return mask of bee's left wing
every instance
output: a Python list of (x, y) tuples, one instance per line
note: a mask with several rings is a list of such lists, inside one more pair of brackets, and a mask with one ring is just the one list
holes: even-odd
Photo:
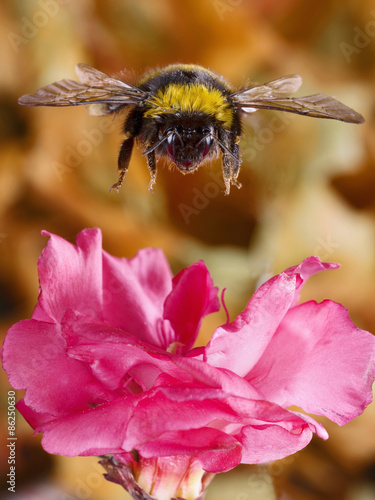
[(347, 106), (332, 97), (322, 94), (317, 94), (308, 96), (292, 98), (287, 96), (300, 88), (303, 79), (297, 75), (289, 75), (262, 85), (258, 85), (251, 88), (242, 90), (231, 95), (234, 104), (244, 111), (254, 111), (257, 109), (267, 109), (283, 111), (314, 117), (340, 120), (346, 122), (359, 124), (364, 122), (363, 116)]
[(102, 115), (111, 113), (128, 104), (137, 104), (146, 98), (146, 93), (140, 89), (99, 71), (85, 64), (78, 64), (76, 67), (76, 72), (81, 82), (68, 79), (62, 80), (43, 87), (32, 94), (25, 95), (20, 98), (18, 102), (22, 105), (35, 106), (64, 106), (87, 105), (94, 105), (90, 111), (93, 114)]

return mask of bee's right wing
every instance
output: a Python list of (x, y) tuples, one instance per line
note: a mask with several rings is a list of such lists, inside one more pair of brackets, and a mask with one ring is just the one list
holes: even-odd
[(283, 77), (261, 85), (257, 85), (247, 89), (242, 90), (232, 94), (233, 103), (246, 112), (252, 112), (258, 109), (266, 109), (289, 112), (313, 117), (334, 119), (346, 122), (359, 124), (364, 122), (362, 115), (332, 97), (322, 94), (317, 94), (295, 98), (289, 97), (289, 93), (293, 93), (300, 87), (302, 80), (299, 75), (288, 75)]
[(22, 105), (35, 106), (63, 106), (90, 105), (92, 114), (101, 115), (111, 113), (128, 104), (137, 104), (146, 98), (147, 94), (140, 89), (103, 73), (85, 64), (78, 64), (76, 68), (76, 72), (81, 82), (65, 79), (51, 84), (41, 88), (33, 94), (28, 94), (21, 97), (18, 102)]

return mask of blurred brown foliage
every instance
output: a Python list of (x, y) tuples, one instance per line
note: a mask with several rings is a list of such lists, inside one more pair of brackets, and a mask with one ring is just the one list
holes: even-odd
[[(226, 287), (226, 302), (232, 318), (241, 311), (259, 281), (313, 254), (342, 264), (342, 269), (314, 277), (304, 291), (304, 300), (330, 298), (345, 304), (357, 326), (375, 332), (374, 300), (375, 292), (375, 246), (374, 101), (375, 4), (371, 1), (333, 0), (306, 2), (299, 0), (186, 0), (180, 3), (172, 0), (80, 0), (3, 0), (0, 7), (1, 44), (0, 111), (0, 322), (3, 335), (13, 322), (29, 317), (37, 300), (38, 286), (36, 262), (47, 240), (39, 233), (44, 228), (72, 241), (83, 227), (101, 227), (106, 251), (129, 258), (144, 246), (158, 246), (164, 250), (175, 272), (199, 259), (204, 259), (220, 289)], [(176, 62), (197, 63), (220, 73), (236, 87), (252, 81), (261, 83), (293, 72), (303, 76), (302, 94), (321, 92), (333, 95), (367, 117), (364, 126), (259, 111), (243, 122), (241, 190), (233, 188), (229, 197), (223, 197), (220, 160), (188, 177), (167, 168), (160, 169), (154, 196), (147, 191), (149, 178), (144, 158), (135, 151), (121, 193), (107, 191), (117, 179), (116, 162), (121, 139), (121, 119), (93, 118), (82, 108), (19, 108), (16, 98), (60, 78), (75, 78), (74, 66), (83, 61), (105, 72), (121, 76), (132, 83), (148, 69)], [(322, 499), (358, 500), (375, 498), (375, 408), (372, 404), (364, 415), (342, 429), (327, 423), (331, 438), (325, 443), (317, 440), (298, 455), (270, 465), (269, 475), (254, 467), (242, 467), (219, 478), (206, 498), (273, 499), (269, 478), (274, 476), (279, 498), (315, 500)], [(19, 418), (19, 490), (44, 477), (74, 494), (77, 478), (90, 477), (91, 459), (62, 459), (45, 455), (27, 425)], [(101, 484), (85, 490), (86, 498), (124, 498), (124, 493), (112, 485)], [(205, 320), (200, 341), (204, 344), (215, 327), (226, 319), (222, 312)], [(2, 410), (6, 410), (7, 377), (2, 372)], [(3, 443), (0, 452), (0, 468), (6, 471), (6, 452)], [(23, 498), (50, 498), (49, 490), (27, 495)]]

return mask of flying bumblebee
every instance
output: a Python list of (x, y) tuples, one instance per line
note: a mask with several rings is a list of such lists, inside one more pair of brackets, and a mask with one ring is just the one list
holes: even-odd
[(18, 104), (33, 106), (64, 106), (89, 105), (89, 113), (96, 115), (116, 113), (124, 108), (128, 111), (124, 125), (125, 139), (121, 146), (118, 158), (119, 180), (111, 187), (118, 189), (122, 184), (129, 165), (135, 138), (146, 160), (151, 177), (149, 189), (152, 193), (156, 178), (158, 157), (168, 157), (184, 175), (195, 171), (202, 163), (221, 155), (225, 194), (229, 194), (231, 185), (242, 187), (238, 181), (241, 159), (238, 143), (241, 135), (241, 115), (261, 109), (277, 110), (315, 117), (334, 119), (357, 124), (364, 122), (364, 118), (357, 112), (331, 97), (321, 94), (293, 98), (289, 96), (298, 90), (303, 80), (297, 75), (288, 75), (267, 83), (235, 91), (230, 86), (222, 77), (207, 69), (196, 65), (176, 64), (148, 73), (134, 86), (81, 63), (76, 66), (76, 72), (80, 82), (66, 79), (51, 84), (38, 90), (35, 94), (21, 96)]

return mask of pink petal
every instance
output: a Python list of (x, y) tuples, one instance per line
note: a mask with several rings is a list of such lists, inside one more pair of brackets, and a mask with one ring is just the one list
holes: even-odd
[(283, 272), (290, 276), (298, 274), (302, 280), (296, 290), (293, 305), (296, 305), (299, 301), (301, 289), (308, 279), (311, 276), (326, 270), (334, 270), (340, 267), (340, 265), (335, 263), (328, 263), (322, 262), (318, 257), (312, 256), (307, 258), (298, 265), (290, 267)]
[[(259, 391), (246, 380), (230, 370), (223, 369), (219, 369), (206, 363), (200, 361), (193, 358), (174, 356), (173, 361), (177, 366), (193, 376), (196, 383), (210, 391), (214, 388), (220, 389), (227, 397), (231, 395), (250, 400), (259, 400), (264, 397)], [(178, 400), (177, 395), (175, 400)]]
[(87, 409), (83, 412), (77, 413), (42, 424), (36, 430), (44, 433), (42, 441), (43, 448), (49, 453), (60, 454), (65, 456), (88, 455), (100, 455), (111, 453), (122, 452), (121, 444), (125, 434), (129, 418), (134, 410), (133, 406), (134, 402), (133, 398), (120, 399), (93, 408)]
[(86, 229), (77, 235), (77, 247), (62, 238), (44, 231), (41, 234), (49, 235), (50, 239), (38, 262), (38, 268), (41, 290), (38, 304), (32, 318), (45, 321), (60, 321), (66, 309), (71, 308), (86, 314), (100, 317), (102, 308), (102, 263), (101, 233), (99, 229)]
[(163, 316), (164, 301), (172, 288), (172, 275), (168, 264), (161, 250), (149, 248), (140, 251), (133, 259), (127, 260), (113, 257), (103, 251), (103, 284), (105, 292), (103, 319), (110, 324), (127, 332), (141, 340), (162, 348), (166, 348), (163, 327), (160, 323)]
[(280, 274), (259, 288), (249, 302), (245, 310), (232, 322), (217, 328), (206, 348), (207, 363), (217, 367), (229, 369), (241, 376), (245, 376), (262, 355), (278, 326), (292, 303), (297, 285), (297, 277)]
[(93, 318), (75, 314), (68, 310), (63, 320), (63, 331), (68, 347), (68, 356), (90, 365), (93, 375), (109, 390), (118, 390), (127, 391), (129, 387), (128, 383), (132, 381), (137, 384), (137, 389), (144, 391), (151, 388), (161, 373), (168, 374), (183, 382), (192, 381), (192, 376), (183, 368), (178, 367), (172, 358), (172, 354), (166, 352), (131, 335)]
[(242, 438), (243, 450), (241, 463), (251, 464), (267, 462), (280, 459), (290, 455), (305, 447), (311, 440), (313, 433), (308, 424), (297, 433), (292, 433), (280, 426), (274, 425), (261, 425), (259, 426), (247, 426), (242, 431)]
[(245, 400), (241, 398), (233, 397), (228, 397), (226, 403), (240, 418), (242, 425), (256, 427), (269, 424), (279, 426), (291, 433), (295, 434), (300, 433), (302, 429), (308, 426), (312, 432), (317, 433), (322, 439), (327, 439), (328, 435), (323, 426), (315, 421), (312, 417), (288, 410), (268, 401), (259, 401)]
[(66, 344), (60, 333), (60, 328), (57, 324), (45, 323), (34, 320), (25, 320), (16, 324), (9, 330), (4, 342), (2, 354), (3, 358), (3, 366), (8, 375), (11, 385), (18, 389), (26, 389), (25, 403), (38, 412), (45, 412), (57, 415), (64, 415), (70, 412), (85, 409), (88, 405), (107, 398), (108, 394), (99, 383), (95, 381), (88, 366), (74, 359), (66, 357)]
[(270, 279), (257, 290), (242, 313), (231, 323), (219, 327), (214, 333), (206, 348), (207, 361), (214, 366), (230, 369), (239, 375), (244, 376), (250, 371), (262, 355), (287, 311), (298, 301), (301, 288), (306, 281), (311, 275), (327, 269), (335, 269), (338, 265), (322, 263), (317, 257), (308, 257), (299, 266), (291, 267), (284, 272)]
[(49, 413), (45, 412), (44, 413), (40, 412), (36, 412), (26, 405), (24, 399), (22, 399), (17, 402), (16, 406), (18, 410), (33, 429), (37, 428), (39, 426), (44, 423), (54, 420), (55, 416)]
[(138, 346), (143, 349), (149, 349), (155, 352), (159, 352), (165, 354), (165, 351), (145, 342), (143, 342), (133, 335), (91, 316), (84, 315), (71, 310), (67, 310), (61, 322), (62, 335), (66, 341), (68, 346), (72, 346), (90, 343), (98, 344), (105, 343), (131, 345)]
[(292, 405), (300, 406), (305, 412), (323, 415), (340, 424), (345, 423), (362, 413), (371, 400), (371, 385), (375, 375), (375, 339), (371, 334), (356, 327), (350, 319), (347, 310), (339, 304), (327, 300), (322, 303), (308, 302), (296, 307), (289, 311), (259, 362), (246, 378), (261, 391), (269, 401), (273, 401), (285, 407)]
[(217, 429), (207, 427), (185, 431), (175, 431), (167, 432), (158, 437), (153, 441), (149, 441), (136, 447), (144, 458), (159, 457), (163, 457), (173, 455), (187, 455), (195, 457), (200, 461), (204, 470), (210, 472), (224, 472), (231, 469), (240, 463), (241, 459), (241, 444), (233, 437)]
[(174, 377), (178, 377), (179, 381), (186, 381), (192, 379), (187, 373), (177, 367), (174, 362), (167, 357), (156, 353), (150, 353), (136, 346), (107, 343), (100, 344), (84, 344), (78, 345), (69, 349), (69, 356), (89, 364), (95, 377), (107, 388), (111, 390), (121, 390), (131, 380), (138, 384), (138, 390), (144, 391), (153, 387), (157, 378), (162, 374), (169, 374)]
[[(237, 422), (239, 418), (230, 408), (223, 404), (214, 400), (204, 400), (196, 401), (189, 399), (182, 401), (174, 401), (170, 400), (157, 390), (153, 395), (149, 394), (139, 402), (129, 423), (125, 440), (124, 438), (123, 448), (128, 451), (134, 448), (139, 449), (139, 446), (143, 443), (156, 440), (165, 433), (171, 431), (179, 431), (195, 429), (206, 426), (211, 422), (215, 420), (220, 420), (232, 422)], [(179, 454), (179, 450), (172, 453)], [(178, 443), (176, 443), (176, 451), (178, 448)]]
[(220, 309), (220, 303), (217, 296), (218, 290), (213, 284), (212, 280), (206, 267), (202, 261), (201, 261), (180, 272), (173, 280), (173, 289), (165, 301), (164, 316), (170, 323), (175, 333), (175, 341), (183, 344), (184, 348), (180, 353), (181, 355), (192, 347), (198, 334), (200, 325), (203, 317)]

